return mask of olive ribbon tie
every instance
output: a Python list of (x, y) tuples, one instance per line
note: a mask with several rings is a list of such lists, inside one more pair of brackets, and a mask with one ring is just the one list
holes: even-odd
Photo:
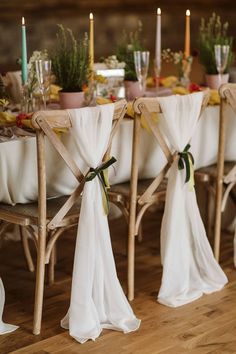
[(108, 199), (107, 190), (110, 187), (108, 179), (108, 167), (110, 166), (117, 161), (115, 157), (111, 157), (111, 158), (103, 163), (99, 166), (95, 168), (91, 167), (90, 168), (87, 174), (86, 178), (86, 182), (92, 181), (95, 177), (98, 177), (101, 187), (102, 197), (102, 201), (105, 215), (108, 215), (109, 211), (109, 203)]
[(190, 190), (192, 190), (194, 186), (194, 171), (193, 167), (194, 163), (194, 159), (192, 154), (189, 150), (191, 146), (190, 144), (187, 144), (183, 151), (182, 152), (178, 152), (179, 159), (178, 164), (178, 169), (181, 170), (186, 169), (186, 174), (185, 183), (188, 183), (189, 181), (189, 186)]

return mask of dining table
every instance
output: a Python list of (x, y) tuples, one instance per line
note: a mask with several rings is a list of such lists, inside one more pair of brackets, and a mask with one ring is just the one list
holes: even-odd
[[(10, 138), (0, 137), (0, 201), (8, 204), (25, 203), (37, 200), (37, 170), (36, 147), (36, 140), (35, 136), (13, 136)], [(196, 169), (213, 164), (217, 161), (218, 140), (219, 128), (219, 106), (207, 106), (198, 124), (196, 132), (191, 140), (191, 151), (194, 157), (195, 163), (194, 168)], [(130, 181), (131, 167), (133, 119), (124, 119), (113, 141), (111, 154), (118, 160), (109, 170), (110, 185)], [(47, 193), (49, 198), (61, 195), (69, 195), (74, 190), (78, 183), (72, 173), (61, 159), (50, 143), (46, 141), (46, 166), (54, 166), (47, 175)], [(150, 131), (144, 127), (141, 131), (139, 168), (139, 178), (151, 178), (157, 176), (166, 162), (165, 157), (159, 146), (153, 137)], [(236, 116), (229, 106), (227, 118), (225, 159), (231, 161), (236, 161), (235, 137), (236, 127)], [(83, 171), (87, 168), (80, 159), (70, 135), (69, 131), (61, 133), (61, 139)]]

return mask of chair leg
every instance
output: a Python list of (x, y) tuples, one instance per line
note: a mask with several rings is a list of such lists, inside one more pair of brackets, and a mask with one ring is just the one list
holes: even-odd
[(35, 298), (34, 311), (33, 333), (33, 334), (37, 335), (40, 334), (41, 328), (42, 315), (43, 301), (44, 286), (45, 272), (45, 250), (46, 236), (41, 238), (39, 234), (38, 247), (37, 261), (36, 280)]
[(32, 258), (29, 245), (29, 240), (28, 236), (25, 231), (25, 229), (24, 227), (20, 225), (19, 227), (21, 240), (22, 242), (23, 249), (27, 265), (30, 272), (34, 272), (35, 270), (34, 264)]
[(135, 262), (135, 216), (131, 216), (133, 215), (131, 213), (130, 218), (128, 236), (128, 300), (131, 301), (134, 299), (134, 282)]
[(211, 184), (208, 189), (207, 198), (207, 232), (208, 238), (211, 238), (212, 234), (213, 220), (215, 213), (215, 204), (214, 206), (215, 192), (214, 188)]
[(56, 261), (56, 243), (53, 248), (52, 249), (52, 250), (49, 263), (48, 268), (48, 281), (50, 286), (53, 285), (53, 284), (55, 280), (55, 270), (54, 272)]
[(216, 198), (215, 220), (214, 241), (214, 255), (217, 261), (218, 262), (219, 262), (220, 254), (220, 249), (221, 231), (221, 198), (222, 192), (220, 191), (222, 190), (218, 191), (218, 194)]
[(136, 238), (138, 238), (138, 242), (141, 243), (143, 240), (143, 231), (142, 222), (140, 222), (138, 233), (138, 237)]

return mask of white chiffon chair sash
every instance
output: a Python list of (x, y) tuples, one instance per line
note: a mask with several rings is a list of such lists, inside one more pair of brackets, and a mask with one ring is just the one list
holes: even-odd
[(14, 325), (4, 323), (2, 319), (3, 312), (4, 308), (5, 300), (5, 293), (3, 283), (1, 277), (0, 280), (0, 335), (6, 334), (14, 331), (19, 327)]
[[(225, 275), (214, 257), (206, 235), (197, 204), (195, 190), (189, 188), (189, 184), (185, 183), (186, 169), (179, 170), (178, 167), (179, 156), (172, 164), (169, 170), (167, 191), (165, 207), (161, 230), (161, 253), (163, 268), (163, 273), (161, 287), (158, 296), (158, 301), (163, 304), (174, 307), (180, 306), (188, 303), (202, 296), (203, 293), (210, 293), (219, 290), (227, 283), (227, 279)], [(194, 133), (200, 113), (203, 97), (203, 93), (196, 93), (191, 95), (181, 96), (174, 96), (158, 99), (163, 113), (163, 117), (160, 121), (160, 128), (175, 151), (182, 152)]]
[[(100, 334), (103, 328), (119, 330), (125, 333), (139, 329), (140, 321), (135, 316), (124, 294), (116, 274), (116, 270), (111, 245), (107, 217), (104, 213), (101, 191), (101, 186), (98, 177), (86, 183), (83, 192), (74, 261), (70, 307), (66, 316), (61, 322), (63, 328), (69, 329), (70, 335), (82, 344), (89, 339), (95, 340)], [(91, 167), (96, 168), (102, 163), (103, 156), (106, 151), (112, 127), (112, 120), (114, 109), (114, 105), (111, 104), (93, 108), (85, 108), (82, 110), (69, 110), (72, 124), (71, 136), (74, 140), (81, 158), (86, 162), (87, 169)]]

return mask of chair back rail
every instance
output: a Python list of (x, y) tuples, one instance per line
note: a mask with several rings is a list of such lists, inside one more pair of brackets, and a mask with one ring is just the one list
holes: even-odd
[[(147, 202), (160, 184), (167, 172), (173, 161), (177, 156), (176, 152), (173, 153), (168, 146), (162, 133), (158, 125), (152, 118), (151, 113), (162, 113), (160, 105), (157, 98), (139, 98), (134, 101), (133, 107), (137, 119), (141, 119), (140, 118), (142, 114), (148, 125), (160, 146), (167, 160), (167, 162), (163, 169), (146, 190), (140, 197), (138, 203), (142, 205)], [(209, 93), (210, 92), (206, 91), (203, 98), (201, 110), (199, 116), (199, 118), (206, 107), (209, 100)]]
[[(52, 230), (59, 226), (62, 220), (78, 199), (83, 189), (86, 179), (86, 175), (83, 175), (78, 166), (58, 136), (53, 129), (60, 128), (70, 128), (72, 127), (68, 111), (64, 110), (59, 110), (55, 111), (47, 111), (37, 112), (33, 115), (32, 122), (33, 127), (36, 129), (37, 142), (38, 160), (39, 195), (40, 200), (39, 211), (44, 215), (40, 219), (44, 220), (46, 209), (46, 182), (45, 159), (45, 140), (44, 138), (46, 135), (48, 139), (57, 151), (66, 164), (70, 169), (78, 181), (79, 185), (72, 194), (71, 194), (63, 205), (47, 225), (48, 229)], [(127, 104), (125, 100), (121, 100), (115, 103), (113, 118), (113, 124), (110, 136), (107, 150), (104, 156), (104, 160), (110, 151), (113, 138), (125, 114), (127, 108)]]

